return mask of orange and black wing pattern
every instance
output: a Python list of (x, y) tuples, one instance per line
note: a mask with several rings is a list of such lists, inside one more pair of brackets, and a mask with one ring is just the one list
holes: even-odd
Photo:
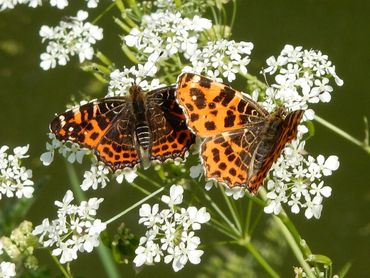
[(57, 139), (64, 141), (69, 141), (77, 143), (81, 146), (94, 150), (98, 159), (114, 170), (128, 167), (131, 168), (140, 162), (140, 156), (137, 150), (136, 145), (135, 129), (131, 106), (125, 97), (114, 97), (90, 102), (67, 111), (56, 117), (50, 124), (50, 130), (55, 134)]
[(177, 100), (187, 119), (188, 126), (199, 136), (205, 138), (201, 146), (200, 154), (206, 177), (226, 184), (230, 187), (239, 186), (245, 187), (254, 194), (262, 184), (272, 165), (279, 157), (285, 145), (296, 138), (298, 125), (302, 117), (304, 110), (293, 111), (285, 117), (284, 109), (279, 109), (275, 112), (270, 114), (256, 102), (239, 92), (224, 84), (213, 81), (203, 76), (191, 73), (184, 73), (178, 77), (177, 92)]
[(241, 128), (246, 128), (251, 125), (261, 122), (268, 114), (268, 112), (251, 99), (227, 85), (213, 81), (203, 76), (191, 73), (184, 73), (178, 77), (177, 90), (177, 101), (183, 109), (188, 121), (188, 125), (199, 137), (206, 137), (216, 135), (223, 132), (230, 131)]
[(146, 102), (148, 123), (151, 131), (151, 144), (149, 156), (151, 160), (157, 160), (162, 162), (168, 159), (183, 159), (191, 145), (195, 142), (195, 135), (188, 129), (185, 116), (176, 101), (175, 95), (176, 87), (173, 86), (166, 87), (151, 91), (146, 96)]

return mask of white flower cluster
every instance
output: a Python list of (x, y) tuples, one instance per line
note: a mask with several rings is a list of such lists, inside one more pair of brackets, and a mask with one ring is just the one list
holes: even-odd
[(49, 138), (51, 142), (46, 142), (46, 149), (47, 151), (40, 156), (40, 160), (41, 160), (44, 166), (48, 166), (53, 162), (54, 158), (54, 154), (56, 150), (66, 158), (69, 163), (73, 163), (76, 161), (81, 164), (84, 156), (89, 154), (91, 152), (85, 148), (81, 148), (78, 144), (69, 142), (64, 142), (57, 139), (53, 133), (49, 133)]
[(313, 217), (320, 218), (322, 209), (322, 200), (331, 196), (332, 189), (323, 182), (322, 177), (331, 175), (333, 171), (337, 170), (339, 166), (339, 161), (337, 156), (331, 155), (326, 159), (322, 154), (315, 158), (309, 155), (304, 157), (305, 152), (304, 147), (306, 141), (295, 140), (285, 148), (282, 155), (272, 167), (270, 178), (267, 183), (267, 188), (269, 192), (267, 193), (268, 205), (263, 209), (267, 213), (279, 214), (282, 208), (282, 204), (286, 204), (291, 207), (291, 212), (297, 214), (303, 209), (306, 218), (309, 219)]
[(0, 263), (0, 277), (6, 278), (10, 277), (14, 277), (16, 276), (15, 265), (14, 263), (4, 261)]
[(243, 41), (239, 42), (225, 40), (211, 41), (201, 49), (197, 49), (190, 59), (192, 66), (184, 67), (183, 72), (193, 72), (206, 75), (214, 80), (222, 82), (222, 77), (226, 78), (230, 82), (236, 79), (236, 73), (247, 74), (247, 66), (250, 61), (250, 55), (253, 48), (253, 43)]
[[(85, 191), (91, 188), (95, 190), (98, 189), (99, 185), (104, 188), (110, 180), (108, 176), (110, 173), (109, 169), (102, 163), (94, 163), (94, 161), (90, 169), (84, 173), (84, 179), (81, 185), (81, 189)], [(137, 176), (135, 169), (125, 169), (120, 171), (118, 169), (114, 174), (115, 178), (117, 182), (121, 184), (125, 178), (126, 182), (132, 183)]]
[(139, 223), (143, 224), (147, 229), (145, 236), (141, 237), (139, 245), (135, 252), (136, 256), (134, 260), (136, 268), (145, 264), (149, 265), (160, 262), (162, 257), (164, 257), (164, 261), (167, 265), (172, 262), (172, 266), (175, 272), (179, 271), (185, 266), (188, 261), (193, 264), (200, 264), (200, 257), (205, 253), (201, 250), (197, 249), (200, 243), (200, 238), (195, 235), (194, 231), (200, 229), (202, 225), (210, 220), (210, 215), (204, 207), (198, 210), (196, 207), (191, 206), (186, 209), (178, 207), (182, 202), (183, 198), (183, 187), (178, 185), (173, 185), (170, 189), (170, 196), (162, 195), (162, 201), (168, 205), (168, 209), (159, 210), (159, 203), (152, 206), (148, 204), (143, 204), (139, 212), (140, 216)]
[(146, 80), (148, 76), (154, 76), (157, 71), (155, 64), (151, 62), (148, 62), (143, 65), (139, 64), (130, 68), (124, 67), (122, 71), (117, 69), (110, 73), (110, 79), (108, 89), (107, 97), (118, 96), (124, 96), (128, 94), (130, 87), (134, 84), (138, 85), (145, 91), (149, 91), (159, 87), (163, 86), (158, 79), (152, 79), (150, 83)]
[[(290, 45), (286, 45), (277, 58), (273, 56), (266, 60), (268, 67), (262, 72), (271, 75), (275, 74), (275, 80), (276, 84), (272, 84), (270, 88), (267, 89), (266, 94), (267, 98), (264, 102), (265, 107), (270, 111), (276, 107), (278, 101), (290, 110), (307, 109), (309, 103), (328, 102), (331, 100), (331, 93), (333, 89), (329, 84), (329, 79), (333, 78), (338, 86), (342, 86), (343, 82), (336, 74), (335, 67), (329, 59), (328, 61), (328, 56), (321, 53), (321, 51), (309, 50), (304, 50), (301, 46), (295, 47)], [(314, 113), (311, 109), (304, 115), (309, 119), (313, 119)]]
[(68, 190), (65, 195), (62, 202), (55, 200), (55, 204), (58, 208), (58, 218), (53, 220), (50, 222), (48, 218), (44, 219), (41, 225), (35, 227), (33, 234), (39, 237), (39, 242), (45, 247), (55, 247), (52, 252), (52, 256), (60, 256), (60, 262), (65, 263), (77, 259), (77, 252), (90, 252), (99, 245), (99, 236), (102, 231), (106, 229), (106, 224), (99, 219), (95, 218), (97, 210), (103, 199), (91, 198), (87, 201), (82, 201), (79, 206), (71, 204), (71, 203), (74, 198), (72, 191)]
[(195, 15), (192, 19), (187, 18), (183, 18), (179, 12), (175, 13), (168, 11), (159, 11), (148, 15), (144, 15), (142, 19), (140, 29), (136, 28), (131, 29), (130, 34), (123, 38), (129, 47), (134, 47), (150, 57), (148, 60), (153, 61), (152, 55), (157, 56), (162, 53), (164, 57), (172, 56), (178, 53), (182, 53), (188, 58), (192, 56), (197, 48), (197, 43), (199, 35), (203, 31), (211, 28), (212, 24), (210, 20)]
[(0, 147), (0, 200), (3, 195), (9, 198), (15, 196), (18, 198), (26, 197), (24, 198), (31, 198), (34, 191), (34, 182), (31, 180), (32, 176), (32, 170), (28, 169), (21, 165), (22, 159), (29, 157), (26, 153), (28, 153), (29, 145), (21, 147), (17, 147), (13, 149), (13, 154), (8, 154), (7, 151), (9, 148), (7, 145)]
[[(0, 0), (0, 11), (2, 11), (6, 9), (14, 9), (16, 5), (21, 4), (25, 4), (29, 6), (30, 7), (35, 8), (42, 5), (42, 0)], [(69, 4), (68, 0), (49, 0), (51, 6), (56, 7), (59, 9), (63, 9), (69, 5)], [(96, 8), (99, 2), (99, 0), (85, 0), (87, 3), (87, 7), (90, 8)]]
[(56, 67), (57, 64), (64, 66), (70, 60), (70, 56), (78, 55), (81, 63), (86, 60), (91, 60), (94, 53), (93, 45), (99, 40), (103, 39), (103, 30), (97, 26), (88, 22), (84, 23), (83, 21), (88, 17), (88, 13), (84, 11), (79, 11), (76, 17), (72, 17), (67, 21), (61, 21), (59, 26), (53, 27), (45, 26), (47, 25), (42, 26), (39, 33), (42, 38), (42, 42), (48, 41), (48, 44), (46, 48), (46, 52), (41, 54), (41, 61), (40, 66), (45, 70)]

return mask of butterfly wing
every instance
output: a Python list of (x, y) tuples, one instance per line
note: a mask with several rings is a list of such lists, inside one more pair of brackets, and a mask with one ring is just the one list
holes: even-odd
[(146, 96), (147, 117), (151, 133), (151, 137), (152, 139), (149, 154), (151, 160), (158, 160), (162, 162), (170, 158), (173, 159), (178, 157), (183, 159), (186, 152), (195, 141), (195, 137), (186, 125), (186, 120), (182, 110), (176, 102), (175, 94), (176, 86), (169, 86), (148, 92)]
[(240, 186), (248, 187), (248, 181), (251, 177), (251, 173), (253, 166), (254, 153), (258, 145), (258, 141), (259, 135), (263, 127), (262, 123), (261, 125), (256, 125), (249, 130), (244, 129), (240, 129), (230, 132), (225, 132), (213, 137), (209, 137), (204, 140), (201, 146), (201, 155), (206, 177), (214, 179), (220, 182), (226, 183), (229, 187)]
[(285, 145), (296, 138), (297, 134), (297, 127), (305, 111), (299, 110), (291, 113), (275, 128), (277, 132), (274, 136), (272, 141), (266, 134), (267, 127), (268, 123), (255, 124), (248, 129), (241, 129), (230, 132), (225, 132), (213, 137), (209, 137), (205, 139), (201, 146), (201, 154), (207, 178), (212, 178), (220, 182), (226, 183), (229, 187), (240, 186), (247, 187), (250, 192), (255, 193), (262, 184), (272, 165), (279, 157)]
[(287, 115), (281, 125), (281, 131), (276, 137), (270, 151), (269, 151), (268, 155), (264, 155), (262, 159), (259, 167), (255, 171), (249, 182), (248, 188), (253, 192), (256, 192), (263, 182), (273, 164), (279, 157), (285, 145), (295, 139), (296, 139), (298, 131), (297, 128), (303, 116), (304, 112), (303, 110), (298, 110), (292, 112)]
[(136, 147), (136, 140), (134, 134), (134, 120), (132, 114), (132, 108), (126, 97), (117, 97), (113, 98), (107, 98), (85, 104), (70, 110), (56, 117), (50, 124), (50, 130), (55, 134), (57, 139), (65, 141), (77, 142), (80, 146), (95, 150), (98, 159), (102, 161), (114, 170), (127, 167), (132, 167), (140, 162), (140, 157)]
[(179, 76), (177, 84), (177, 100), (186, 115), (189, 127), (198, 135), (202, 137), (212, 136), (224, 132), (248, 127), (264, 120), (269, 113), (254, 101), (241, 93), (222, 83), (218, 83), (200, 75), (189, 73), (185, 73)]

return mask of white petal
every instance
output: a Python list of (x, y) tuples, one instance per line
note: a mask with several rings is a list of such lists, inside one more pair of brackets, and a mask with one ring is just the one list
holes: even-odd
[(329, 156), (325, 162), (325, 167), (331, 170), (333, 170), (333, 171), (338, 169), (339, 167), (339, 160), (337, 156), (334, 155), (330, 155), (332, 156)]

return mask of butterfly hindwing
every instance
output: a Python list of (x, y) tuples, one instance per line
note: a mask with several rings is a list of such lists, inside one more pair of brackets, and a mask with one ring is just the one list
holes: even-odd
[(153, 160), (165, 161), (167, 159), (184, 158), (186, 152), (195, 141), (195, 135), (187, 128), (185, 116), (176, 101), (175, 95), (176, 87), (174, 86), (169, 86), (152, 91), (147, 94), (146, 99), (147, 101), (148, 115), (147, 115), (152, 138), (152, 142), (149, 156)]

